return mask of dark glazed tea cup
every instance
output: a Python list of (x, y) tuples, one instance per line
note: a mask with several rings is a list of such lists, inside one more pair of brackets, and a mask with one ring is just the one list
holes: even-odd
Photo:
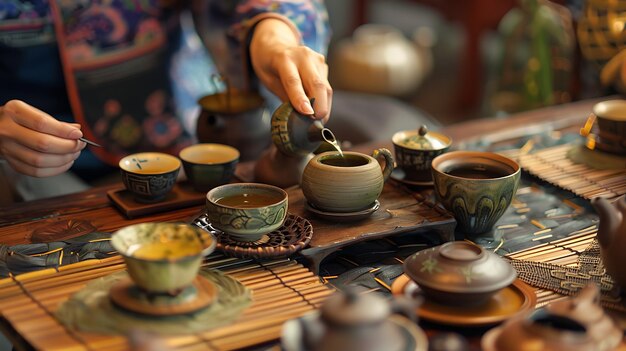
[(167, 154), (155, 152), (143, 152), (129, 155), (121, 159), (119, 163), (123, 182), (126, 187), (133, 195), (135, 200), (142, 203), (152, 203), (164, 200), (166, 196), (172, 189), (175, 183), (181, 166), (181, 162), (177, 157)]
[(432, 161), (432, 172), (436, 197), (448, 211), (452, 212), (461, 231), (466, 234), (478, 234), (490, 231), (499, 218), (503, 215), (516, 193), (520, 178), (520, 167), (516, 162), (504, 156), (489, 152), (465, 151), (455, 151), (440, 155)]
[(196, 144), (185, 148), (178, 154), (182, 161), (185, 174), (195, 190), (199, 192), (206, 192), (214, 187), (228, 183), (232, 178), (239, 160), (240, 154), (237, 149), (227, 145), (209, 143), (205, 144)]

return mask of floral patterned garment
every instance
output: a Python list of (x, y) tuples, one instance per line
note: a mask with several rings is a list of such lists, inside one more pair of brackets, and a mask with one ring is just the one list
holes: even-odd
[[(20, 98), (45, 111), (60, 99), (47, 99), (35, 95), (66, 90), (71, 104), (73, 119), (82, 124), (84, 133), (107, 147), (96, 151), (101, 159), (113, 165), (123, 156), (136, 151), (160, 151), (176, 154), (183, 147), (192, 143), (197, 113), (196, 98), (223, 88), (212, 84), (211, 76), (218, 72), (239, 88), (250, 88), (250, 71), (245, 57), (250, 31), (258, 21), (270, 16), (284, 20), (301, 36), (302, 43), (321, 53), (325, 53), (329, 38), (328, 19), (321, 0), (263, 0), (249, 1), (199, 0), (200, 6), (193, 6), (201, 34), (201, 41), (193, 28), (191, 17), (160, 6), (159, 0), (2, 0), (0, 7), (0, 73), (7, 72), (9, 86), (18, 86), (26, 80), (30, 87), (21, 95), (14, 95), (10, 89), (0, 89), (0, 105), (13, 98)], [(32, 61), (20, 62), (24, 57), (33, 57)], [(63, 70), (63, 77), (59, 76), (60, 64)], [(213, 55), (208, 54), (202, 41)], [(49, 89), (38, 89), (38, 85)]]

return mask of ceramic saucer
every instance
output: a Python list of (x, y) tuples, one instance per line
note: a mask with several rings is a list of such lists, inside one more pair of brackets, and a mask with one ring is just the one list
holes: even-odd
[[(417, 311), (419, 317), (437, 323), (456, 326), (486, 326), (502, 322), (514, 316), (533, 309), (536, 303), (536, 296), (533, 289), (518, 278), (512, 284), (496, 293), (484, 304), (477, 306), (462, 307), (458, 306), (449, 306), (436, 303), (425, 299), (424, 302)], [(417, 284), (409, 278), (406, 274), (402, 274), (392, 283), (392, 293), (395, 295), (403, 295), (409, 297), (414, 297), (420, 294), (420, 290)]]
[(305, 201), (305, 209), (319, 217), (330, 221), (341, 222), (355, 221), (364, 219), (368, 217), (380, 208), (380, 203), (377, 199), (375, 202), (367, 208), (363, 210), (359, 211), (351, 212), (330, 212), (321, 210), (312, 205)]
[[(428, 351), (428, 339), (424, 331), (414, 323), (405, 317), (398, 315), (391, 315), (388, 320), (400, 329), (402, 335), (405, 340), (405, 346), (403, 351)], [(283, 324), (281, 335), (281, 347), (286, 351), (292, 351), (301, 350), (302, 324), (298, 319), (306, 319), (310, 320), (319, 319), (319, 313), (313, 312), (298, 318), (289, 320)]]
[(158, 316), (168, 316), (185, 314), (195, 312), (207, 307), (217, 298), (217, 290), (214, 284), (210, 281), (199, 274), (191, 285), (175, 296), (171, 296), (166, 294), (150, 295), (141, 290), (134, 284), (130, 278), (123, 279), (114, 284), (109, 291), (109, 296), (113, 304), (125, 310), (145, 315)]
[(412, 181), (404, 178), (407, 176), (403, 170), (399, 168), (395, 168), (391, 174), (391, 178), (396, 181), (397, 181), (406, 185), (414, 186), (418, 186), (422, 187), (427, 186), (431, 186), (434, 184), (432, 180), (428, 181)]

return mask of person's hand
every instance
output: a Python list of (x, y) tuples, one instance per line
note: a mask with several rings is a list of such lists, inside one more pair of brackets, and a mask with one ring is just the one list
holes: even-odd
[[(299, 44), (295, 35), (287, 24), (278, 19), (269, 18), (261, 21), (255, 28), (250, 45), (250, 54), (252, 65), (256, 74), (265, 86), (283, 101), (290, 101), (297, 111), (305, 115), (312, 115), (317, 119), (327, 120), (330, 114), (332, 102), (332, 89), (328, 81), (328, 68), (324, 56), (304, 46)], [(315, 98), (314, 109), (309, 102), (311, 98)]]
[(82, 149), (87, 145), (77, 139), (83, 135), (79, 125), (61, 122), (46, 113), (18, 100), (12, 100), (0, 107), (0, 156), (7, 160), (10, 166), (18, 172), (35, 177), (43, 177), (56, 175), (67, 171), (78, 157)]

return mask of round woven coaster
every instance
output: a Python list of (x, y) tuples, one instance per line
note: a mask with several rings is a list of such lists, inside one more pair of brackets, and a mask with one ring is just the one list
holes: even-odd
[(313, 236), (313, 226), (307, 219), (293, 214), (288, 214), (283, 224), (280, 228), (265, 235), (259, 240), (251, 242), (244, 242), (238, 241), (226, 233), (213, 229), (212, 231), (218, 240), (217, 249), (221, 250), (229, 255), (242, 258), (265, 258), (283, 256), (287, 256), (299, 251), (308, 245)]

